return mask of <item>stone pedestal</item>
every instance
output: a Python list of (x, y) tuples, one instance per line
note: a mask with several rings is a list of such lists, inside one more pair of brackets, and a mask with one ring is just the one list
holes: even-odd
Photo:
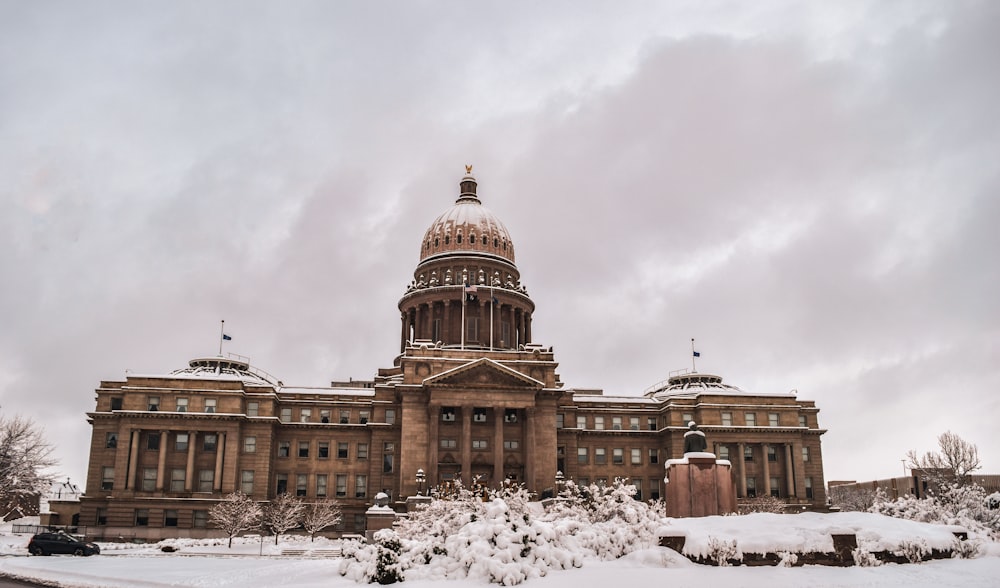
[(423, 505), (428, 505), (432, 502), (432, 498), (429, 496), (421, 496), (410, 496), (406, 498), (406, 513), (414, 512), (418, 508)]
[(731, 474), (731, 464), (726, 460), (717, 460), (713, 453), (686, 453), (683, 459), (668, 460), (666, 464), (666, 514), (670, 517), (693, 517), (719, 515), (736, 512), (737, 507), (735, 486)]
[(372, 506), (366, 512), (366, 526), (365, 537), (367, 542), (372, 543), (375, 532), (380, 530), (392, 527), (396, 519), (396, 514), (389, 506)]

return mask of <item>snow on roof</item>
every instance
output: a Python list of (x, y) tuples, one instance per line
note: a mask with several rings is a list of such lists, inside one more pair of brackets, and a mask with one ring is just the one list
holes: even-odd
[(362, 397), (375, 397), (375, 390), (371, 388), (341, 387), (281, 387), (278, 392), (282, 393), (308, 395), (346, 395)]

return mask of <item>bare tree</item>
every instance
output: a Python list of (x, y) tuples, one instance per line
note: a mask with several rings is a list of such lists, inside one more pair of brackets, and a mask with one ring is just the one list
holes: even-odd
[(867, 512), (875, 503), (879, 493), (870, 488), (860, 487), (855, 484), (846, 484), (844, 485), (834, 485), (829, 487), (828, 494), (831, 504), (838, 507), (843, 511), (848, 511)]
[(43, 430), (28, 418), (17, 416), (9, 418), (0, 415), (0, 521), (4, 520), (25, 499), (43, 492), (52, 484), (53, 476), (45, 471), (57, 463), (51, 455), (54, 447), (46, 440)]
[(908, 468), (920, 470), (929, 481), (939, 486), (943, 484), (951, 484), (962, 486), (970, 481), (970, 474), (981, 467), (977, 446), (964, 440), (956, 434), (948, 431), (938, 437), (939, 451), (926, 453), (921, 456), (911, 449), (907, 454)]
[(317, 533), (328, 527), (339, 524), (342, 520), (342, 512), (338, 501), (330, 499), (327, 499), (306, 505), (303, 521), (304, 528), (310, 536), (313, 542)]
[(275, 544), (277, 544), (279, 535), (298, 526), (302, 523), (305, 506), (301, 499), (286, 493), (282, 493), (265, 506), (263, 512), (263, 525), (275, 534)]
[(228, 546), (231, 548), (233, 537), (244, 531), (259, 528), (262, 512), (260, 506), (246, 495), (238, 491), (228, 495), (225, 499), (214, 506), (209, 512), (209, 521), (228, 534), (229, 540)]

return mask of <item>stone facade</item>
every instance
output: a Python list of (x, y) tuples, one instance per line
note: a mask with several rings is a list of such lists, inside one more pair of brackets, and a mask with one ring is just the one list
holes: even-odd
[[(418, 492), (458, 479), (496, 485), (507, 479), (522, 483), (540, 496), (553, 492), (557, 471), (580, 483), (602, 483), (630, 477), (643, 500), (662, 497), (665, 460), (681, 456), (687, 422), (695, 419), (708, 438), (709, 450), (732, 462), (738, 498), (773, 493), (799, 509), (825, 505), (818, 408), (792, 394), (751, 394), (724, 383), (719, 376), (681, 371), (637, 397), (609, 397), (598, 390), (564, 388), (553, 350), (531, 341), (533, 305), (514, 262), (514, 246), (506, 227), (479, 202), (475, 179), (465, 176), (457, 203), (434, 221), (421, 242), (421, 256), (412, 281), (400, 301), (400, 355), (370, 381), (333, 382), (329, 387), (290, 388), (238, 356), (195, 358), (188, 367), (165, 375), (129, 375), (122, 381), (101, 382), (90, 421), (93, 427), (87, 483), (79, 517), (92, 537), (148, 538), (211, 535), (206, 511), (227, 494), (241, 489), (259, 502), (289, 491), (309, 500), (334, 497), (343, 503), (344, 523), (338, 531), (360, 533), (374, 494), (383, 490), (397, 503)], [(427, 488), (417, 488), (416, 471), (425, 471)]]

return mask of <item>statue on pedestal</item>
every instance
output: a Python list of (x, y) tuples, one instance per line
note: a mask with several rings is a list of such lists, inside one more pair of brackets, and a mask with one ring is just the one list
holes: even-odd
[(707, 441), (704, 433), (699, 430), (694, 420), (688, 423), (689, 430), (684, 434), (684, 454), (695, 452), (700, 453), (705, 452), (707, 448)]

